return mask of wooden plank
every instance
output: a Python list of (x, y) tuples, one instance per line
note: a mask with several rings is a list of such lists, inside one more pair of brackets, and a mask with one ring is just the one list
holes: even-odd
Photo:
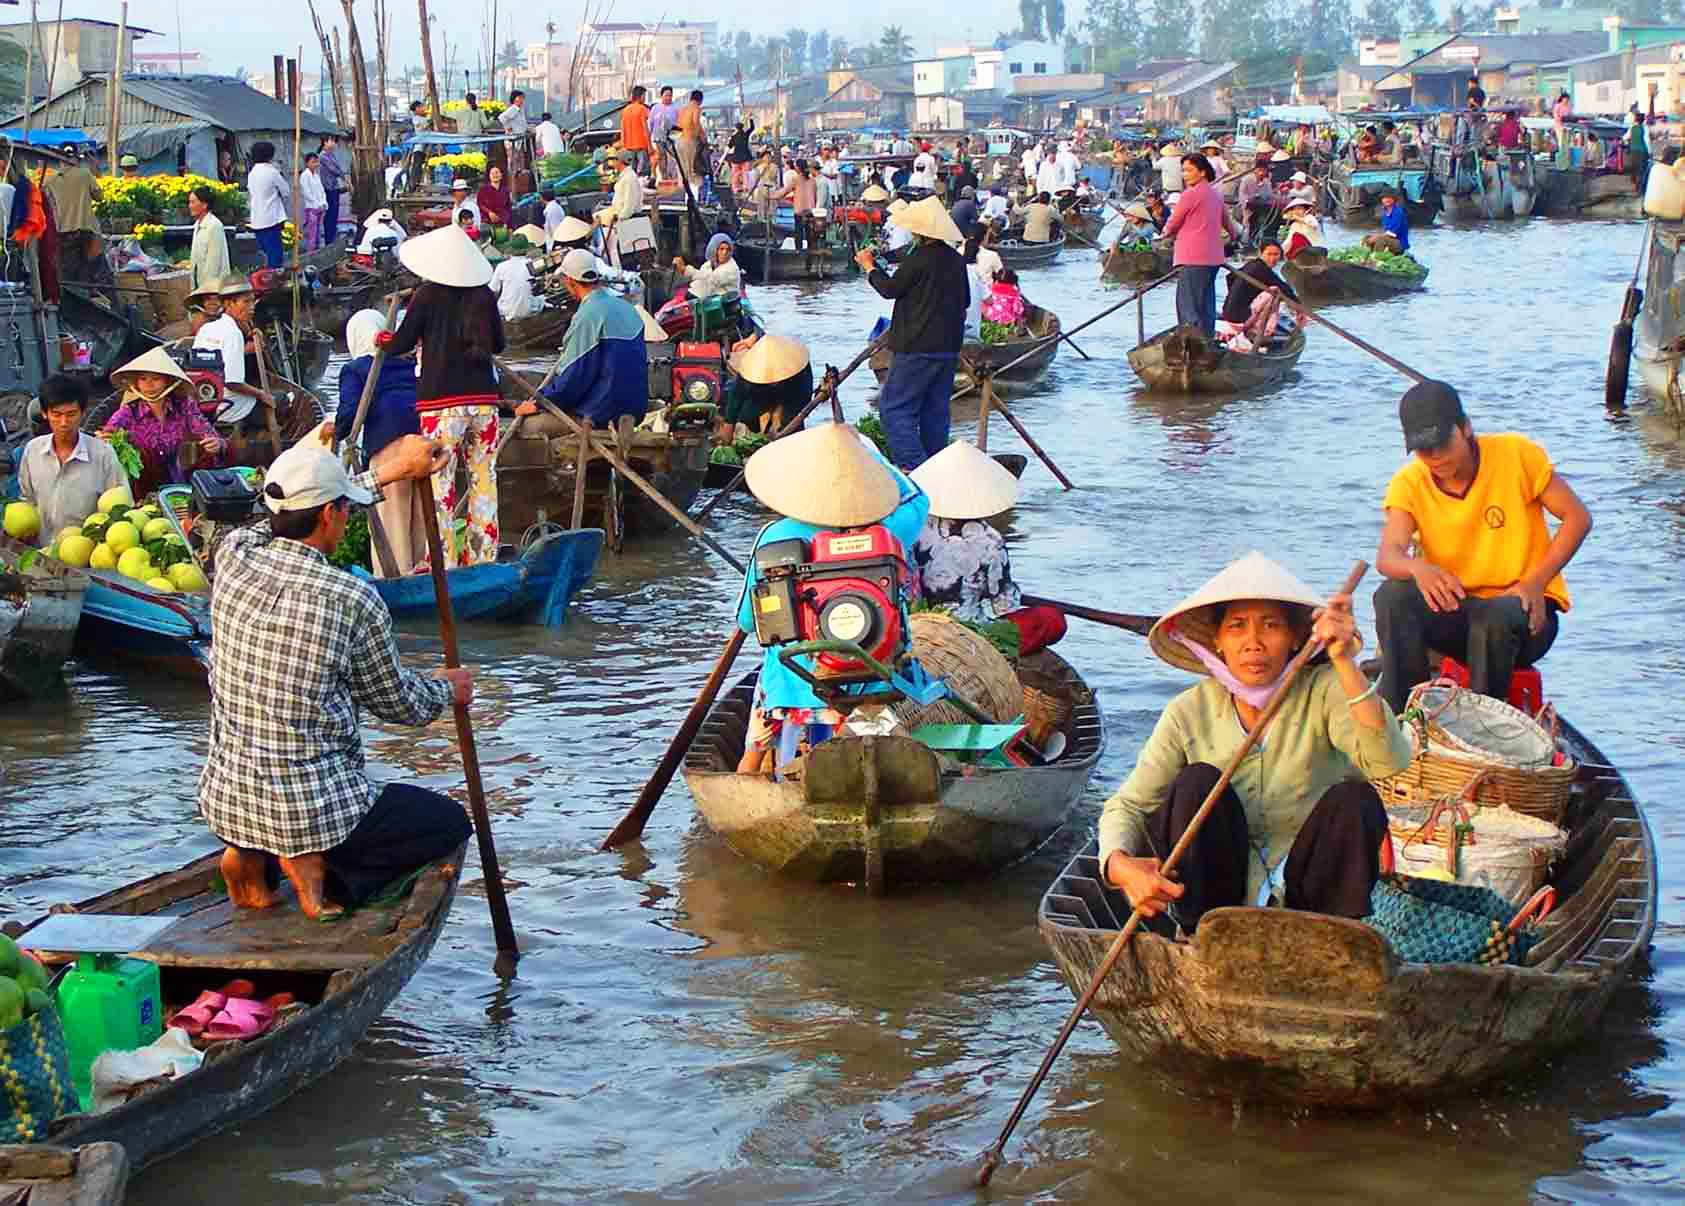
[(77, 1164), (76, 1152), (72, 1149), (42, 1144), (34, 1145), (0, 1145), (0, 1180), (52, 1179), (71, 1176), (76, 1170)]

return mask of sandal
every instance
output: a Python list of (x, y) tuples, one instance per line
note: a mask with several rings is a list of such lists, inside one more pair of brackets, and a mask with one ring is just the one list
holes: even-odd
[(275, 1010), (263, 1003), (245, 997), (233, 997), (226, 1000), (223, 1010), (204, 1028), (203, 1037), (210, 1042), (233, 1040), (248, 1041), (260, 1037), (270, 1029), (275, 1017)]
[(183, 1029), (190, 1038), (198, 1037), (226, 1005), (228, 998), (248, 996), (256, 990), (251, 981), (243, 979), (233, 979), (216, 991), (204, 990), (194, 1002), (173, 1014), (167, 1021), (166, 1026)]

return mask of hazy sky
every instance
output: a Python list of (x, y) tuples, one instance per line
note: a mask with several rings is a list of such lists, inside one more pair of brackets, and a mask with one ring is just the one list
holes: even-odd
[[(139, 40), (139, 52), (174, 52), (179, 40), (185, 51), (199, 51), (209, 70), (228, 73), (240, 66), (267, 71), (273, 54), (293, 55), (304, 45), (304, 71), (316, 71), (320, 56), (306, 0), (152, 0), (130, 0), (129, 22), (159, 33)], [(855, 42), (875, 38), (885, 23), (899, 23), (923, 53), (933, 48), (937, 40), (987, 39), (1017, 24), (1017, 0), (951, 1), (932, 11), (889, 0), (856, 0), (847, 6), (848, 18), (831, 21), (826, 28)], [(748, 28), (757, 33), (779, 32), (789, 24), (769, 19), (778, 8), (719, 3), (682, 7), (671, 0), (614, 0), (608, 20), (715, 19), (726, 29)], [(583, 6), (575, 0), (499, 0), (498, 40), (539, 41), (547, 19), (556, 22), (559, 41), (582, 20)], [(465, 48), (456, 54), (459, 65), (483, 39), (480, 28), (488, 23), (490, 0), (429, 0), (429, 11), (435, 18), (434, 53), (441, 56), (440, 31)], [(394, 64), (420, 63), (416, 0), (391, 0)], [(118, 21), (119, 0), (70, 0), (63, 8), (65, 16)], [(372, 57), (372, 0), (355, 0), (358, 22)], [(325, 26), (342, 17), (342, 0), (315, 0)], [(28, 0), (19, 9), (0, 7), (0, 22), (28, 18)], [(58, 0), (38, 0), (40, 18), (49, 19), (58, 12)], [(1080, 14), (1080, 3), (1068, 5), (1073, 24)], [(747, 10), (769, 14), (742, 20)]]

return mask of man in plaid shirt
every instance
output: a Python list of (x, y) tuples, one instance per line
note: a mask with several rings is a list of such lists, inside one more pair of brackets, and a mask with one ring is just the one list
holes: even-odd
[(412, 785), (390, 784), (376, 791), (366, 777), (359, 731), (359, 706), (394, 724), (427, 725), (455, 700), (466, 705), (472, 697), (472, 677), (467, 670), (441, 670), (430, 678), (405, 669), (399, 661), (390, 614), (372, 587), (326, 560), (344, 534), (351, 505), (375, 502), (386, 483), (426, 476), (443, 460), (442, 450), (411, 434), (379, 469), (351, 478), (330, 451), (309, 438), (277, 458), (268, 473), (263, 499), (270, 512), (269, 529), (245, 528), (228, 535), (218, 549), (212, 611), (210, 750), (199, 783), (199, 808), (210, 829), (227, 845), (220, 866), (232, 900), (240, 907), (263, 908), (276, 904), (276, 863), (294, 885), (303, 912), (316, 919), (362, 903), (405, 874), (453, 851), (472, 831), (462, 808), (448, 797)]

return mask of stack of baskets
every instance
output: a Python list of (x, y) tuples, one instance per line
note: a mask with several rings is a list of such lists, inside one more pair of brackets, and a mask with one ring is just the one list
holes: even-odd
[[(915, 612), (910, 618), (911, 651), (932, 677), (946, 680), (952, 690), (970, 702), (997, 723), (1009, 722), (1019, 715), (1024, 701), (1023, 689), (1012, 665), (990, 642), (969, 627), (940, 612)], [(966, 725), (976, 722), (952, 702), (940, 701), (922, 708), (904, 703), (896, 708), (909, 731), (928, 724)]]

